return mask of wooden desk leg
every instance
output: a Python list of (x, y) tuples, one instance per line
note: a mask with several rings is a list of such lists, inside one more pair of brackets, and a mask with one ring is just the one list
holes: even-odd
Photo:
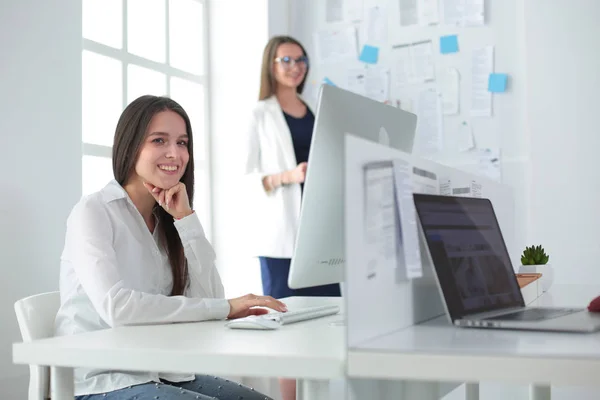
[(329, 400), (329, 381), (325, 380), (318, 380), (303, 379), (297, 380), (296, 393), (296, 400)]
[(477, 383), (466, 383), (465, 386), (465, 400), (479, 400), (479, 384)]
[(529, 395), (530, 400), (551, 400), (551, 388), (550, 386), (540, 385), (531, 385), (530, 388), (530, 397)]
[(51, 394), (50, 398), (53, 400), (74, 400), (74, 375), (73, 368), (61, 367), (51, 367), (50, 372), (50, 382)]

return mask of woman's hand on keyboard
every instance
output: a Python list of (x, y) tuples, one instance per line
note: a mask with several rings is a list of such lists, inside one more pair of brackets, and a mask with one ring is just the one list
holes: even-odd
[(251, 308), (254, 307), (265, 307), (270, 308), (276, 311), (284, 312), (288, 310), (285, 304), (270, 296), (259, 296), (252, 294), (246, 294), (248, 295), (228, 300), (230, 305), (230, 312), (227, 318), (233, 319), (246, 317), (252, 315), (263, 315), (269, 312), (264, 308)]

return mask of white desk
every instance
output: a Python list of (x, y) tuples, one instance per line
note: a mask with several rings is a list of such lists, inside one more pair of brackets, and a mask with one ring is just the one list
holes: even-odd
[[(117, 328), (65, 337), (58, 337), (13, 345), (13, 363), (50, 366), (53, 385), (52, 400), (73, 400), (73, 367), (103, 368), (124, 370), (155, 371), (257, 377), (285, 377), (301, 379), (300, 392), (310, 399), (328, 399), (328, 379), (344, 378), (345, 372), (345, 326), (334, 323), (343, 319), (342, 315), (336, 315), (282, 327), (278, 330), (266, 331), (234, 330), (224, 327), (225, 321), (212, 321), (195, 323), (128, 327)], [(294, 297), (283, 300), (290, 310), (324, 304), (342, 305), (342, 298), (322, 298)]]
[[(348, 377), (355, 378), (425, 381), (436, 382), (469, 382), (490, 381), (544, 385), (532, 388), (532, 396), (538, 398), (550, 398), (549, 385), (598, 385), (600, 373), (600, 333), (588, 334), (574, 334), (457, 328), (450, 325), (444, 317), (382, 336), (362, 344), (360, 349), (350, 349), (348, 353)], [(600, 294), (600, 286), (584, 285), (563, 285), (552, 287), (549, 292), (538, 299), (533, 305), (556, 306), (586, 306), (592, 298)]]

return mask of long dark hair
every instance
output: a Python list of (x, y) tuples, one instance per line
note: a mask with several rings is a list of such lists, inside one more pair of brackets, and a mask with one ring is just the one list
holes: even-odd
[[(307, 54), (305, 49), (299, 41), (289, 36), (273, 36), (268, 42), (264, 49), (261, 70), (259, 100), (263, 100), (275, 94), (276, 85), (277, 83), (273, 71), (273, 65), (278, 47), (282, 44), (288, 43), (297, 45), (301, 48), (303, 55), (307, 57)], [(304, 78), (297, 88), (297, 93), (302, 94), (306, 80), (309, 72), (310, 64), (307, 64), (307, 66)]]
[[(193, 144), (191, 123), (185, 110), (175, 101), (167, 97), (144, 95), (131, 102), (122, 113), (117, 124), (112, 151), (112, 157), (113, 171), (115, 179), (121, 186), (125, 185), (135, 168), (141, 146), (146, 136), (147, 130), (153, 116), (162, 111), (173, 111), (182, 117), (185, 122), (188, 138), (189, 161), (180, 181), (185, 184), (190, 204), (193, 204), (194, 172)], [(173, 277), (172, 296), (183, 294), (188, 284), (188, 270), (182, 243), (174, 224), (173, 217), (156, 203), (154, 211), (158, 218), (159, 222), (157, 229), (161, 243), (168, 255)]]

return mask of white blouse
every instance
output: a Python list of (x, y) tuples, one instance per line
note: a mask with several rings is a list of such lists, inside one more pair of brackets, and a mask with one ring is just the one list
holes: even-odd
[[(61, 306), (56, 316), (55, 335), (69, 335), (126, 325), (188, 322), (226, 318), (230, 310), (230, 305), (224, 297), (224, 290), (215, 263), (215, 252), (206, 237), (196, 213), (175, 222), (175, 226), (183, 243), (185, 255), (188, 261), (189, 283), (184, 296), (169, 296), (172, 286), (172, 274), (166, 252), (160, 247), (156, 228), (152, 234), (141, 215), (123, 188), (114, 180), (100, 191), (81, 199), (68, 217), (65, 244), (61, 258), (60, 279)], [(155, 372), (150, 373), (80, 369), (75, 369), (75, 394), (79, 395), (109, 392), (133, 385), (166, 379), (172, 381), (184, 381), (194, 379), (191, 375), (178, 375)]]

